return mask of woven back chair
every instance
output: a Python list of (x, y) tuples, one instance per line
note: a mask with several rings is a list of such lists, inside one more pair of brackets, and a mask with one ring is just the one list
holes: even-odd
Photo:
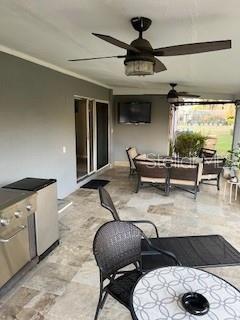
[(204, 158), (211, 158), (215, 156), (216, 154), (216, 150), (212, 149), (205, 148), (201, 148), (200, 152), (199, 157)]
[[(202, 180), (201, 178), (202, 183), (206, 184), (213, 185), (217, 186), (217, 189), (220, 190), (220, 176), (226, 161), (226, 159), (224, 158), (219, 158), (215, 157), (217, 158), (204, 158), (203, 161), (203, 165)], [(209, 181), (216, 181), (216, 183), (215, 184)]]
[[(101, 187), (99, 189), (99, 194), (100, 200), (102, 207), (103, 207), (111, 212), (112, 215), (114, 220), (117, 221), (122, 221), (120, 218), (118, 213), (115, 207), (110, 195), (105, 188)], [(159, 237), (158, 231), (156, 226), (152, 221), (146, 220), (129, 220), (126, 222), (130, 222), (134, 224), (149, 224), (154, 228), (156, 235), (156, 237)]]
[(193, 164), (178, 162), (173, 162), (172, 164), (171, 162), (170, 173), (170, 187), (175, 186), (179, 187), (184, 190), (194, 194), (194, 198), (196, 199), (198, 190), (199, 170), (199, 164)]
[[(113, 221), (105, 224), (98, 230), (95, 236), (93, 246), (93, 251), (100, 273), (100, 292), (99, 299), (94, 320), (96, 320), (99, 314), (100, 309), (102, 309), (109, 293), (111, 295), (127, 308), (130, 309), (130, 295), (133, 287), (141, 275), (140, 268), (139, 269), (141, 254), (141, 245), (142, 231), (130, 223), (117, 221)], [(118, 271), (130, 265), (133, 264), (134, 269), (130, 271)], [(109, 279), (109, 283), (105, 286), (105, 280)]]
[(119, 221), (120, 221), (120, 218), (116, 209), (109, 193), (102, 187), (100, 187), (99, 190), (99, 195), (102, 208), (103, 207), (111, 212), (114, 220)]
[(134, 159), (138, 154), (137, 149), (134, 147), (130, 147), (126, 149), (127, 156), (129, 161), (130, 173), (128, 174), (132, 175), (136, 172), (136, 168), (134, 163)]
[[(132, 290), (139, 278), (142, 274), (141, 269), (141, 241), (143, 237), (146, 240), (150, 247), (160, 254), (164, 254), (174, 260), (176, 264), (180, 264), (173, 254), (167, 251), (156, 248), (140, 229), (133, 224), (128, 222), (118, 221), (111, 221), (100, 227), (95, 236), (93, 244), (93, 251), (100, 273), (100, 290), (99, 299), (94, 320), (96, 320), (99, 314), (100, 309), (102, 309), (106, 301), (107, 295), (109, 294), (130, 310), (130, 301)], [(124, 270), (122, 269), (131, 265), (133, 265), (133, 270)], [(109, 281), (105, 286), (105, 280)]]
[(145, 183), (157, 185), (162, 185), (164, 188), (165, 193), (168, 194), (169, 189), (168, 186), (168, 181), (169, 175), (168, 166), (169, 166), (167, 162), (159, 161), (147, 160), (141, 161), (143, 160), (136, 160), (134, 161), (138, 177), (138, 179), (136, 191), (137, 193), (139, 190), (141, 185)]

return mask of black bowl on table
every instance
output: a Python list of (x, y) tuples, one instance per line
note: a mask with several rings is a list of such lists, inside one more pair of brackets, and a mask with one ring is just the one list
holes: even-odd
[(196, 292), (189, 292), (185, 294), (182, 297), (181, 301), (183, 306), (185, 310), (191, 314), (199, 316), (207, 314), (209, 310), (209, 303), (207, 299), (202, 295)]

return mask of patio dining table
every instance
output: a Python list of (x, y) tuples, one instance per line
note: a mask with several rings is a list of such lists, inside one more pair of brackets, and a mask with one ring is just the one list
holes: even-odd
[[(173, 320), (177, 319), (194, 320), (206, 320), (213, 319), (217, 320), (240, 319), (240, 291), (224, 280), (208, 272), (188, 267), (175, 266), (173, 267), (165, 267), (156, 269), (145, 274), (139, 279), (133, 291), (132, 298), (132, 313), (134, 320), (151, 320), (164, 319)], [(203, 295), (207, 300), (207, 307), (202, 315), (195, 313), (199, 310), (199, 305), (195, 308), (186, 310), (182, 303), (182, 298), (184, 294), (194, 292)]]

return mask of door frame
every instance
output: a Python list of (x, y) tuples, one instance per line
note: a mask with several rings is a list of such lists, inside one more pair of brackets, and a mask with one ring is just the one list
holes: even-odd
[[(111, 121), (110, 102), (108, 101), (97, 99), (95, 99), (95, 106), (97, 102), (106, 104), (107, 105), (108, 115), (108, 163), (104, 166), (98, 169), (97, 168), (97, 135), (96, 138), (96, 154), (95, 152), (96, 158), (96, 172), (100, 171), (100, 170), (105, 168), (111, 164), (110, 158), (111, 154), (111, 145), (112, 147), (111, 140), (111, 134), (112, 126)], [(97, 133), (97, 127), (96, 128), (96, 135)], [(97, 126), (97, 122), (95, 122), (96, 126)], [(95, 107), (95, 112), (96, 112), (96, 108)]]
[[(96, 173), (109, 166), (110, 165), (111, 145), (111, 127), (112, 129), (111, 123), (110, 102), (106, 100), (96, 99), (91, 97), (75, 95), (73, 96), (74, 100), (86, 100), (87, 109), (86, 112), (87, 134), (87, 174), (79, 178), (78, 178), (76, 173), (76, 179), (77, 183), (78, 183), (86, 179), (90, 176)], [(107, 104), (108, 112), (108, 163), (104, 166), (98, 169), (97, 168), (97, 127), (96, 108), (96, 104), (97, 102)], [(93, 171), (90, 171), (90, 145), (89, 124), (89, 102), (92, 101), (93, 103)], [(75, 146), (76, 144), (76, 126), (75, 128)], [(75, 165), (77, 166), (77, 157), (75, 157), (76, 161)], [(77, 170), (75, 167), (75, 172), (77, 172)]]

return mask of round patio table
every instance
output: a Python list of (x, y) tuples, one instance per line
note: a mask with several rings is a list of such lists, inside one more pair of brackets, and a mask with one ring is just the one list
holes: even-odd
[[(141, 277), (138, 281), (133, 291), (132, 302), (132, 311), (133, 317), (137, 320), (180, 320), (184, 319), (193, 320), (240, 320), (240, 291), (224, 280), (205, 271), (187, 267), (173, 266), (175, 267), (165, 267), (153, 270)], [(193, 315), (187, 312), (182, 305), (181, 300), (182, 296), (188, 292), (197, 292), (203, 295), (208, 300), (210, 308), (207, 314), (203, 315)]]

